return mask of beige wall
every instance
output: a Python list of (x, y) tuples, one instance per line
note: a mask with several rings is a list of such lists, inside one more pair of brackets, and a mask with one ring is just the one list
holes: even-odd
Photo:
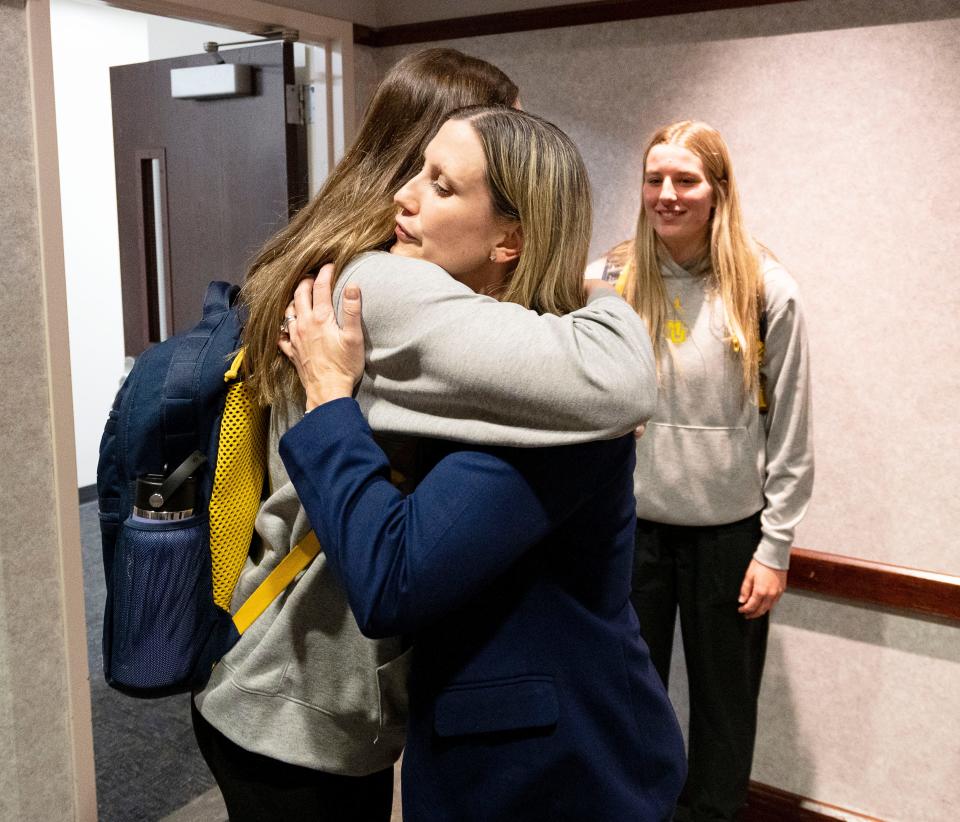
[(349, 21), (372, 27), (379, 25), (379, 12), (377, 0), (267, 0), (270, 4)]
[(53, 177), (39, 174), (36, 160), (38, 143), (48, 139), (52, 132), (52, 71), (48, 51), (28, 52), (28, 27), (46, 26), (45, 6), (1, 0), (0, 11), (0, 169), (0, 198), (5, 212), (0, 227), (0, 385), (0, 452), (4, 460), (0, 480), (0, 686), (0, 819), (25, 822), (95, 818), (89, 698), (87, 685), (79, 540), (66, 337), (62, 253), (58, 231), (49, 236), (41, 230), (41, 211), (57, 210), (55, 144), (43, 146), (53, 158)]
[(381, 64), (377, 56), (377, 49), (361, 46), (354, 46), (355, 99), (356, 123), (358, 127), (362, 120), (365, 109), (375, 90), (377, 84), (382, 77)]
[[(681, 118), (703, 118), (718, 127), (731, 145), (751, 230), (777, 253), (802, 284), (809, 322), (814, 368), (817, 483), (813, 503), (796, 539), (804, 547), (960, 574), (954, 524), (960, 519), (959, 471), (960, 337), (950, 331), (960, 313), (960, 195), (960, 164), (956, 149), (960, 121), (960, 2), (873, 3), (861, 0), (811, 0), (801, 3), (457, 40), (447, 43), (497, 63), (519, 84), (525, 108), (552, 119), (575, 138), (591, 171), (596, 203), (594, 254), (630, 235), (638, 204), (639, 165), (645, 139), (656, 126)], [(960, 628), (801, 595), (788, 595), (779, 608), (771, 640), (754, 777), (775, 786), (892, 820), (953, 820), (960, 805), (960, 711)], [(379, 71), (419, 45), (375, 51)], [(674, 688), (680, 712), (686, 713), (681, 689)]]
[[(731, 146), (751, 230), (777, 253), (801, 282), (808, 308), (816, 378), (818, 478), (815, 502), (797, 537), (802, 546), (960, 574), (960, 561), (948, 523), (960, 520), (960, 498), (951, 488), (960, 436), (953, 409), (960, 397), (958, 375), (934, 368), (960, 359), (960, 336), (936, 332), (949, 327), (960, 302), (953, 262), (960, 253), (960, 198), (948, 195), (960, 184), (960, 163), (952, 159), (960, 126), (960, 1), (897, 4), (892, 16), (859, 0), (809, 0), (803, 3), (458, 40), (451, 44), (497, 63), (519, 84), (525, 108), (553, 120), (575, 137), (590, 170), (595, 196), (594, 255), (630, 235), (639, 202), (637, 181), (644, 140), (657, 125), (691, 116), (716, 124)], [(408, 46), (375, 51), (379, 72), (402, 54), (423, 46)], [(906, 21), (902, 5), (912, 5), (915, 22)]]

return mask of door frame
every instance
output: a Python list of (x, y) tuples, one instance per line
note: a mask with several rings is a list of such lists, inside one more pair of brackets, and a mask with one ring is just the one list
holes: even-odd
[(268, 4), (257, 0), (145, 0), (103, 0), (105, 5), (123, 9), (213, 25), (245, 31), (255, 36), (277, 28), (298, 30), (300, 43), (317, 45), (335, 44), (342, 56), (342, 72), (344, 135), (345, 146), (352, 141), (355, 124), (353, 22)]
[[(68, 691), (67, 717), (74, 806), (72, 818), (84, 822), (97, 820), (96, 788), (83, 589), (75, 583), (82, 578), (82, 558), (77, 500), (77, 473), (67, 318), (67, 304), (57, 142), (49, 0), (24, 0), (28, 41), (28, 66), (34, 134), (41, 277), (44, 295), (42, 308), (47, 346), (51, 433), (54, 454), (55, 498), (50, 501), (58, 525), (57, 538), (60, 561), (60, 597), (64, 635), (63, 667)], [(350, 145), (355, 125), (353, 23), (269, 4), (256, 0), (109, 0), (104, 5), (251, 32), (255, 35), (276, 27), (298, 30), (300, 43), (334, 45), (341, 53), (345, 145)], [(16, 340), (0, 340), (0, 344), (16, 345)]]

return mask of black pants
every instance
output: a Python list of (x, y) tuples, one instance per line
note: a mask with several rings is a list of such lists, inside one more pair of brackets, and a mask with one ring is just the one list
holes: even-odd
[(194, 731), (201, 753), (214, 776), (223, 795), (231, 822), (389, 822), (392, 809), (393, 767), (363, 777), (342, 776), (288, 764), (244, 749), (231, 741), (204, 719), (195, 706), (191, 705)]
[(688, 779), (678, 805), (677, 819), (704, 820), (733, 820), (746, 800), (754, 747), (758, 699), (769, 623), (767, 615), (750, 621), (737, 612), (739, 591), (746, 570), (761, 537), (759, 514), (738, 522), (719, 526), (671, 526), (640, 520), (637, 529), (632, 601), (654, 664), (665, 684), (668, 680), (676, 614), (678, 606), (690, 694), (690, 719), (688, 745)]

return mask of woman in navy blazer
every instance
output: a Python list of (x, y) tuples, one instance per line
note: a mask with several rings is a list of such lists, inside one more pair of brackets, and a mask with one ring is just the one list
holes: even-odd
[[(359, 296), (348, 284), (343, 294), (344, 329), (339, 330), (330, 305), (330, 267), (297, 288), (289, 334), (279, 344), (295, 365), (306, 390), (308, 414), (281, 439), (280, 454), (328, 558), (341, 577), (361, 630), (372, 637), (406, 633), (414, 643), (408, 737), (403, 766), (404, 822), (483, 820), (669, 820), (686, 772), (682, 741), (671, 706), (643, 642), (629, 598), (635, 523), (633, 437), (547, 449), (480, 448), (437, 440), (418, 443), (419, 485), (406, 497), (390, 482), (391, 466), (350, 395), (363, 367)], [(496, 293), (509, 281), (515, 301), (541, 311), (563, 302), (563, 288), (578, 289), (589, 236), (570, 237), (571, 215), (589, 213), (588, 185), (579, 155), (563, 133), (536, 117), (511, 110), (467, 109), (447, 122), (427, 149), (423, 171), (399, 192), (398, 238), (411, 256), (435, 255), (446, 247), (463, 260), (461, 280), (475, 290)], [(566, 254), (534, 275), (518, 261), (559, 237), (566, 237)], [(457, 261), (433, 259), (456, 276)]]

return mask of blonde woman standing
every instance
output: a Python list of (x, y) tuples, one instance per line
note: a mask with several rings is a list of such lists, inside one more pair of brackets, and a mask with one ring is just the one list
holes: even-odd
[(638, 520), (632, 599), (655, 666), (667, 683), (678, 605), (690, 693), (689, 774), (676, 818), (698, 820), (733, 819), (746, 800), (755, 737), (757, 704), (768, 631), (768, 614), (785, 589), (793, 534), (809, 502), (813, 479), (808, 350), (798, 286), (777, 260), (746, 234), (729, 152), (718, 131), (704, 123), (684, 120), (655, 132), (644, 154), (642, 204), (634, 240), (620, 245), (588, 268), (588, 274), (614, 282), (645, 321), (654, 345), (660, 388), (657, 409), (637, 443), (635, 486)]

